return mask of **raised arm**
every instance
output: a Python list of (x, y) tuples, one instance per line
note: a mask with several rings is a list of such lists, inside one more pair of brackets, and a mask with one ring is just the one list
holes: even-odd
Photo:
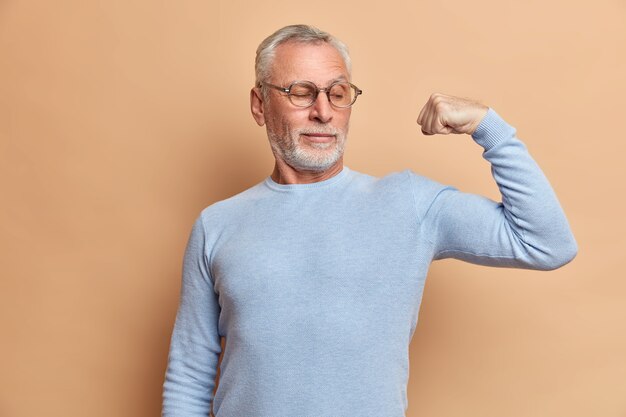
[(493, 176), (500, 190), (502, 201), (498, 203), (477, 195), (463, 193), (451, 188), (444, 189), (435, 199), (424, 221), (427, 236), (432, 236), (435, 260), (450, 257), (484, 265), (518, 267), (549, 270), (557, 268), (571, 261), (577, 253), (577, 246), (565, 216), (550, 184), (521, 141), (517, 138), (515, 129), (510, 126), (491, 109), (474, 101), (434, 93), (421, 111), (418, 120), (424, 134), (466, 133), (470, 135), (484, 149), (483, 156), (491, 164)]
[(220, 337), (218, 333), (218, 321), (220, 309), (210, 276), (205, 251), (205, 235), (201, 217), (194, 224), (186, 249), (183, 265), (183, 272), (180, 302), (172, 337), (164, 385), (162, 417), (208, 417), (212, 399), (219, 356), (221, 352)]

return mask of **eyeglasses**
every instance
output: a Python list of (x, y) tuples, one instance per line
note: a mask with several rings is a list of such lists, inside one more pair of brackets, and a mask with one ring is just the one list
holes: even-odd
[(347, 108), (353, 105), (357, 98), (363, 92), (359, 88), (349, 82), (339, 81), (332, 83), (328, 88), (318, 88), (313, 82), (307, 81), (295, 81), (286, 88), (260, 81), (259, 86), (264, 85), (286, 93), (291, 103), (296, 106), (301, 107), (310, 107), (316, 100), (320, 92), (324, 92), (332, 105), (339, 108)]

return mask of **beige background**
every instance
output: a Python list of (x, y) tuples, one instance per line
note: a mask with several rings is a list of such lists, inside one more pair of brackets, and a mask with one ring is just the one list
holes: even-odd
[(280, 26), (306, 21), (338, 35), (350, 45), (354, 63), (354, 82), (365, 91), (354, 109), (346, 162), (351, 168), (378, 175), (407, 168), (468, 191), (498, 197), (480, 150), (468, 137), (423, 137), (414, 119), (432, 91), (472, 97), (492, 106), (515, 127), (556, 188), (580, 245), (575, 262), (553, 273), (492, 269), (451, 261), (437, 262), (432, 267), (411, 352), (408, 416), (536, 417), (626, 417), (626, 346), (624, 181), (626, 68), (626, 5), (622, 0), (505, 2), (494, 0), (385, 1), (366, 4), (360, 1), (297, 3), (290, 1), (73, 1), (37, 2), (1, 0), (0, 15), (0, 416), (157, 416), (170, 334), (177, 306), (182, 253), (193, 221), (203, 207), (261, 181), (271, 171), (272, 159), (264, 133), (249, 115), (248, 92), (253, 82), (254, 50), (262, 39)]

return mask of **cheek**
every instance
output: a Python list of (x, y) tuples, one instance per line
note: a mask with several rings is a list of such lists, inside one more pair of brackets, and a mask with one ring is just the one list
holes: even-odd
[(275, 132), (279, 131), (282, 124), (281, 119), (278, 112), (274, 111), (273, 112), (271, 108), (265, 113), (266, 124), (269, 129)]
[(292, 130), (305, 127), (310, 125), (309, 114), (309, 109), (296, 109), (289, 107), (281, 107), (276, 103), (269, 105), (265, 114), (266, 124), (271, 131), (277, 134), (283, 135), (288, 133)]
[(284, 119), (279, 117), (276, 117), (271, 120), (271, 127), (274, 132), (281, 134), (288, 130), (289, 126), (288, 122)]
[(290, 135), (290, 124), (286, 119), (275, 116), (267, 121), (266, 125), (269, 132), (271, 132), (283, 141), (287, 139), (285, 138)]
[(345, 113), (347, 114), (342, 114), (338, 119), (338, 127), (345, 129), (347, 129), (349, 125), (350, 113), (349, 111)]

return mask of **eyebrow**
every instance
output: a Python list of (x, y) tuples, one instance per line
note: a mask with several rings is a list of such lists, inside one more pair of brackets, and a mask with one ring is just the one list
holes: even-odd
[[(337, 82), (349, 82), (348, 77), (347, 79), (344, 75), (340, 75), (340, 76), (334, 78), (330, 80), (327, 84), (327, 86), (329, 86)], [(318, 85), (309, 80), (299, 79), (289, 82), (289, 85), (294, 83), (297, 82), (305, 81), (310, 82), (316, 85)]]
[(341, 75), (341, 76), (335, 78), (330, 81), (329, 85), (335, 82), (342, 81), (346, 81), (347, 83), (348, 79), (345, 76)]

